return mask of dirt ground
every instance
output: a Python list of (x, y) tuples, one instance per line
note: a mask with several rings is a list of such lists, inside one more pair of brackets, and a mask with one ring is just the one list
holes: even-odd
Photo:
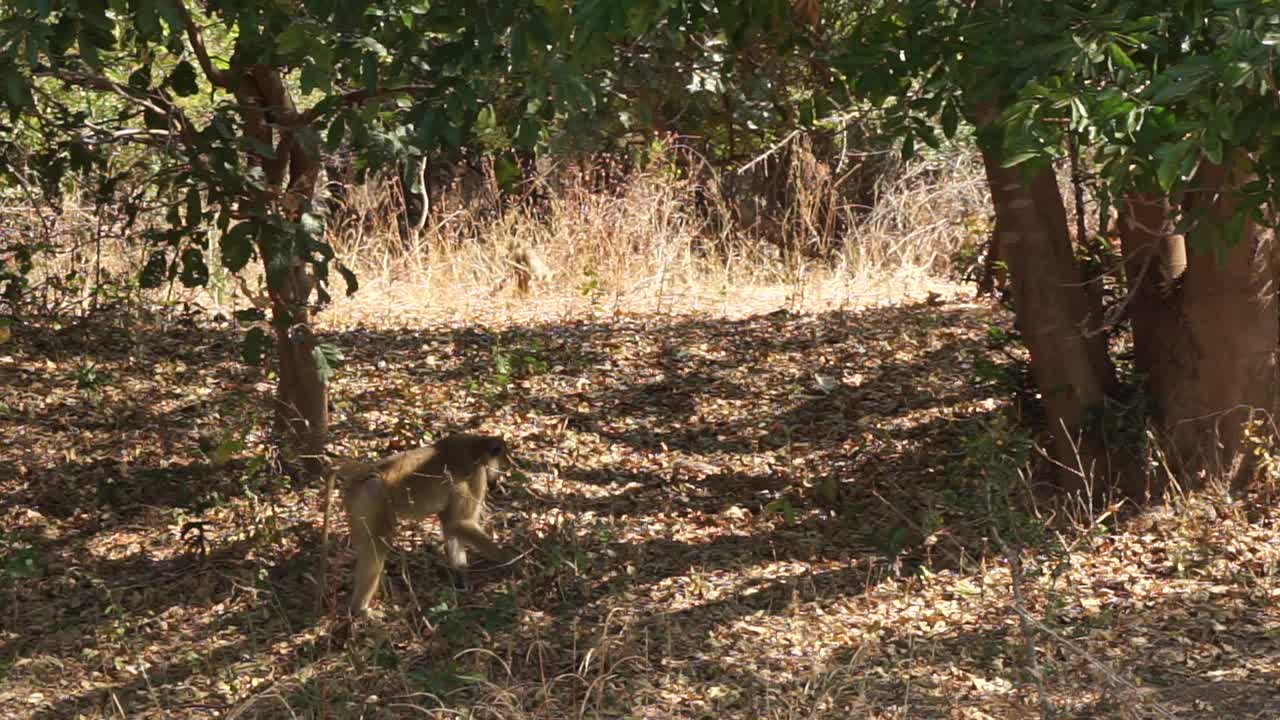
[(417, 302), (406, 288), (373, 287), (327, 312), (322, 334), (345, 355), (332, 383), (334, 453), (364, 459), (466, 429), (504, 434), (524, 468), (495, 491), (489, 521), (498, 540), (522, 554), (509, 568), (477, 563), (461, 589), (446, 576), (436, 522), (405, 529), (391, 561), (379, 619), (351, 624), (343, 615), (350, 558), (340, 522), (328, 587), (316, 587), (323, 492), (318, 483), (284, 479), (269, 431), (270, 376), (239, 361), (239, 330), (201, 316), (168, 315), (150, 322), (106, 314), (67, 324), (19, 323), (0, 351), (0, 714), (7, 718), (403, 717), (590, 718), (1038, 718), (1237, 718), (1280, 718), (1280, 514), (1268, 497), (1181, 499), (1161, 511), (1068, 511), (1031, 503), (1021, 470), (1036, 457), (1005, 384), (1017, 354), (995, 342), (1010, 326), (1003, 310), (945, 282), (918, 281), (861, 288), (744, 288), (630, 303), (573, 294), (522, 301), (478, 293), (449, 306)]

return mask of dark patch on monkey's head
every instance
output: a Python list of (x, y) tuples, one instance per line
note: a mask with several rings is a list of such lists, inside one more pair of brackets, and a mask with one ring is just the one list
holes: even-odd
[(505, 441), (499, 437), (487, 438), (487, 444), (486, 451), (489, 457), (496, 458), (504, 456), (507, 451), (507, 446)]

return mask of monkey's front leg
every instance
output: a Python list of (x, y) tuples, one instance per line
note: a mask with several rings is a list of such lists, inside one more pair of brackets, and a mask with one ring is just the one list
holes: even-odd
[[(455, 558), (461, 562), (454, 567), (466, 565), (466, 556), (464, 543), (474, 548), (490, 561), (500, 564), (504, 564), (512, 561), (513, 555), (490, 538), (475, 520), (467, 519), (455, 523), (452, 527), (445, 530), (448, 548), (451, 555), (450, 561), (453, 565)], [(452, 555), (456, 546), (458, 555)]]

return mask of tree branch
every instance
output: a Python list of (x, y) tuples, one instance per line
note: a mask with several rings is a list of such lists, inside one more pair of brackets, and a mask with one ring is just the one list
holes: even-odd
[(185, 2), (181, 0), (176, 0), (175, 5), (183, 17), (186, 27), (188, 40), (205, 75), (213, 85), (230, 91), (233, 74), (230, 70), (222, 70), (215, 68), (199, 31)]
[[(415, 91), (428, 90), (434, 87), (430, 85), (412, 84), (382, 88), (372, 91), (365, 89), (351, 91), (335, 97), (337, 104), (349, 106), (381, 101), (397, 95), (409, 94)], [(297, 116), (298, 125), (307, 125), (319, 118), (322, 113), (319, 104)]]

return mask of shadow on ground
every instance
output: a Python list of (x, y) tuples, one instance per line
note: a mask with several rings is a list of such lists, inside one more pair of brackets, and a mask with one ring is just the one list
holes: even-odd
[[(944, 674), (948, 662), (1023, 689), (1001, 695), (1011, 717), (1032, 716), (1026, 679), (1004, 663), (1017, 639), (1010, 625), (976, 632), (956, 626), (932, 635), (927, 659), (916, 635), (884, 625), (855, 647), (812, 645), (808, 674), (831, 681), (785, 680), (716, 659), (725, 628), (780, 619), (874, 596), (880, 585), (920, 571), (965, 573), (986, 555), (980, 487), (965, 463), (970, 444), (1004, 413), (995, 387), (973, 380), (990, 317), (971, 308), (920, 305), (817, 315), (771, 314), (735, 320), (678, 317), (539, 325), (501, 332), (475, 326), (388, 332), (357, 330), (326, 337), (347, 354), (333, 385), (335, 445), (345, 454), (365, 456), (394, 451), (452, 431), (493, 430), (512, 438), (531, 481), (509, 479), (495, 495), (492, 525), (527, 554), (513, 568), (479, 568), (463, 596), (440, 577), (438, 531), (430, 524), (406, 531), (388, 583), (391, 611), (380, 639), (345, 637), (342, 623), (313, 615), (320, 492), (276, 479), (254, 453), (264, 422), (254, 371), (237, 365), (238, 337), (225, 327), (57, 331), (30, 325), (19, 330), (0, 372), (0, 431), (14, 440), (0, 452), (5, 552), (34, 555), (37, 578), (5, 577), (2, 589), (13, 601), (0, 642), (0, 660), (14, 689), (44, 692), (45, 702), (21, 706), (36, 715), (219, 716), (249, 698), (257, 716), (289, 716), (285, 704), (352, 708), (398, 679), (400, 693), (449, 691), (438, 670), (478, 643), (503, 651), (508, 683), (530, 687), (563, 675), (589, 689), (588, 671), (611, 644), (623, 644), (654, 673), (712, 674), (738, 689), (721, 711), (759, 710), (784, 696), (817, 716), (901, 705), (925, 718), (981, 702), (881, 673), (895, 656)], [(1122, 648), (1106, 661), (1150, 676), (1159, 696), (1179, 704), (1197, 687), (1226, 696), (1228, 687), (1201, 674), (1187, 682), (1162, 682), (1153, 674), (1170, 672), (1137, 648)], [(188, 521), (203, 520), (209, 555), (199, 558), (179, 535)], [(346, 554), (336, 550), (327, 598), (344, 603)], [(231, 437), (246, 447), (224, 464), (211, 461), (210, 447)], [(654, 688), (623, 672), (618, 691), (645, 698)], [(451, 707), (469, 703), (466, 691), (450, 696)], [(1274, 637), (1254, 639), (1274, 652)]]

